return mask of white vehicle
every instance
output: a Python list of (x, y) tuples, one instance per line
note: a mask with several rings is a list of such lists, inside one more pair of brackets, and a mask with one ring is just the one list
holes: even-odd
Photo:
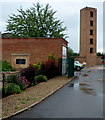
[(74, 61), (74, 70), (75, 68), (78, 72), (79, 71), (84, 68), (84, 65), (78, 61)]

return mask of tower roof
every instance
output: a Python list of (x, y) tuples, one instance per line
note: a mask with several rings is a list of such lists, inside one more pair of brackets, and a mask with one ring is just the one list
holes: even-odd
[(80, 10), (85, 10), (94, 9), (96, 11), (98, 9), (91, 7), (87, 7), (87, 6), (83, 8)]

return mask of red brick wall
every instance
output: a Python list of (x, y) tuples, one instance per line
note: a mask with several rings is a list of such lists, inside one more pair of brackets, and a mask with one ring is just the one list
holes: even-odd
[(101, 57), (97, 57), (97, 63), (98, 65), (102, 64), (102, 62)]
[(77, 61), (82, 62), (80, 63), (86, 62), (86, 57), (76, 56), (78, 57), (74, 57), (74, 60)]
[(2, 59), (4, 60), (8, 60), (12, 65), (12, 58), (11, 54), (30, 54), (29, 62), (30, 64), (34, 64), (35, 62), (44, 61), (48, 59), (49, 54), (53, 54), (57, 57), (55, 58), (61, 58), (62, 56), (62, 45), (66, 45), (67, 47), (68, 43), (68, 42), (61, 38), (28, 38), (30, 39), (26, 38), (3, 38), (2, 41)]
[[(77, 56), (79, 57), (75, 57), (74, 60), (77, 60), (81, 62), (81, 63), (86, 62), (88, 66), (89, 65), (98, 65), (102, 64), (101, 57), (94, 57), (93, 55), (93, 58), (89, 56), (87, 58), (85, 57)], [(91, 59), (90, 60), (90, 58), (91, 58)]]

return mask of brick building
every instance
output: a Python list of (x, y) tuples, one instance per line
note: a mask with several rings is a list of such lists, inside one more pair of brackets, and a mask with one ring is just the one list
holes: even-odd
[(75, 59), (78, 60), (82, 62), (84, 62), (84, 60), (87, 64), (88, 65), (96, 65), (101, 63), (101, 58), (96, 56), (98, 55), (95, 53), (97, 53), (96, 49), (97, 51), (97, 10), (96, 8), (86, 7), (80, 10), (80, 56)]
[(18, 68), (24, 68), (28, 66), (29, 64), (33, 64), (37, 62), (42, 62), (48, 60), (48, 56), (51, 54), (54, 54), (56, 57), (56, 59), (64, 57), (67, 57), (67, 52), (68, 42), (65, 40), (61, 38), (2, 38), (2, 58), (3, 60), (7, 60), (13, 67)]

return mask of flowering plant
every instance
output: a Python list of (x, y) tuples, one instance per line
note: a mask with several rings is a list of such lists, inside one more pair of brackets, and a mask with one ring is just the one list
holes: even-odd
[(16, 95), (18, 93), (13, 93), (13, 95)]
[(21, 70), (20, 73), (22, 77), (26, 76), (24, 77), (30, 82), (30, 86), (32, 82), (33, 83), (35, 75), (35, 69), (31, 64), (29, 67)]
[(20, 76), (19, 79), (18, 85), (19, 85), (22, 90), (23, 90), (29, 86), (30, 84), (30, 83), (26, 78), (25, 76)]

